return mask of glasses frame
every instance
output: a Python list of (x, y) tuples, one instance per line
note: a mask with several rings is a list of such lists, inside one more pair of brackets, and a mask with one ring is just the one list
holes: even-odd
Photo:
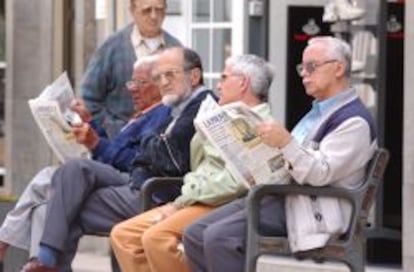
[(136, 79), (134, 80), (126, 81), (125, 86), (128, 90), (141, 88), (151, 82), (149, 81), (151, 80)]
[(226, 81), (229, 77), (244, 77), (244, 75), (243, 74), (233, 73), (226, 74), (222, 73), (220, 76), (219, 82), (222, 83)]
[(301, 63), (296, 65), (296, 70), (299, 76), (301, 76), (303, 71), (305, 71), (309, 74), (311, 74), (315, 72), (318, 68), (324, 65), (329, 63), (333, 63), (339, 61), (336, 59), (329, 59), (331, 60), (327, 60), (320, 62), (315, 62)]
[(160, 85), (162, 77), (165, 77), (168, 81), (169, 82), (174, 81), (176, 77), (176, 74), (183, 73), (187, 73), (192, 70), (196, 68), (197, 67), (188, 67), (190, 68), (178, 69), (174, 69), (168, 70), (158, 74), (152, 76), (152, 80), (155, 85)]

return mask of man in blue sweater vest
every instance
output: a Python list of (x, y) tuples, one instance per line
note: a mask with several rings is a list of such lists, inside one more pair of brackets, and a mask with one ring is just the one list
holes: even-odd
[[(365, 169), (376, 147), (376, 131), (373, 118), (349, 84), (351, 52), (348, 44), (339, 39), (331, 37), (317, 37), (310, 40), (302, 55), (302, 63), (297, 67), (307, 94), (315, 99), (311, 110), (300, 120), (291, 133), (278, 123), (273, 121), (263, 123), (257, 127), (257, 132), (265, 143), (272, 147), (279, 148), (285, 158), (285, 166), (292, 178), (292, 182), (302, 185), (321, 186), (328, 185), (351, 188), (359, 186), (365, 174)], [(288, 237), (292, 252), (323, 247), (331, 235), (342, 234), (348, 227), (351, 211), (350, 204), (344, 200), (323, 197), (313, 198), (306, 196), (273, 197), (263, 204), (260, 217), (261, 221), (261, 232)], [(187, 228), (183, 237), (186, 256), (195, 272), (244, 271), (246, 230), (245, 198), (232, 202), (214, 211)]]

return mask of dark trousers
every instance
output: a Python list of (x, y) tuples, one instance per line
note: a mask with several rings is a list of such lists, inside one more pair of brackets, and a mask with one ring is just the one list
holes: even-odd
[[(194, 272), (214, 272), (243, 271), (245, 259), (246, 229), (247, 226), (246, 221), (245, 198), (241, 198), (223, 206), (203, 217), (185, 229), (183, 240), (186, 255)], [(262, 204), (261, 215), (261, 232), (271, 234), (276, 234), (282, 236), (286, 236), (284, 198), (272, 198), (264, 199)]]
[(109, 165), (90, 160), (73, 160), (66, 163), (57, 170), (52, 178), (52, 193), (50, 201), (48, 203), (45, 226), (41, 241), (41, 245), (46, 245), (59, 251), (62, 253), (59, 264), (61, 268), (60, 271), (71, 271), (71, 263), (76, 252), (79, 239), (84, 233), (95, 232), (104, 232), (108, 233), (115, 224), (136, 215), (140, 211), (139, 194), (128, 185), (128, 177)]

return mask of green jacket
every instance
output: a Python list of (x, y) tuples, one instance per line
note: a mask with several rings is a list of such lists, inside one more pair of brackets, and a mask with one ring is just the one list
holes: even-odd
[[(218, 206), (235, 199), (246, 193), (247, 189), (240, 181), (235, 180), (226, 168), (225, 163), (214, 146), (207, 140), (203, 138), (201, 134), (197, 132), (191, 142), (191, 167), (192, 171), (188, 173), (184, 176), (184, 184), (181, 189), (181, 195), (173, 202), (179, 207), (189, 206), (195, 203), (201, 203), (213, 206)], [(270, 107), (266, 102), (257, 106), (252, 109), (264, 119), (268, 120), (272, 119)]]

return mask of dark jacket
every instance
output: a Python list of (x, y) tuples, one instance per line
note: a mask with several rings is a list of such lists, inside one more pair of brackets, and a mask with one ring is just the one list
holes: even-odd
[(210, 89), (202, 92), (192, 99), (177, 118), (171, 131), (166, 135), (162, 134), (168, 126), (169, 122), (162, 126), (158, 132), (150, 134), (144, 137), (141, 142), (141, 148), (142, 152), (135, 158), (134, 167), (131, 171), (131, 179), (132, 187), (139, 189), (147, 178), (155, 176), (182, 176), (190, 170), (190, 143), (195, 131), (193, 120), (197, 113), (201, 103), (208, 94), (215, 96)]
[(133, 121), (126, 125), (120, 131), (120, 132), (111, 139), (108, 139), (105, 133), (105, 130), (94, 122), (91, 123), (92, 127), (97, 131), (100, 137), (100, 140), (97, 146), (91, 151), (93, 159), (111, 165), (121, 171), (126, 172), (130, 169), (135, 157), (141, 153), (140, 144), (145, 135), (157, 130), (159, 127), (164, 125), (167, 120), (170, 120), (170, 112), (171, 108), (163, 105), (159, 105), (143, 114)]

